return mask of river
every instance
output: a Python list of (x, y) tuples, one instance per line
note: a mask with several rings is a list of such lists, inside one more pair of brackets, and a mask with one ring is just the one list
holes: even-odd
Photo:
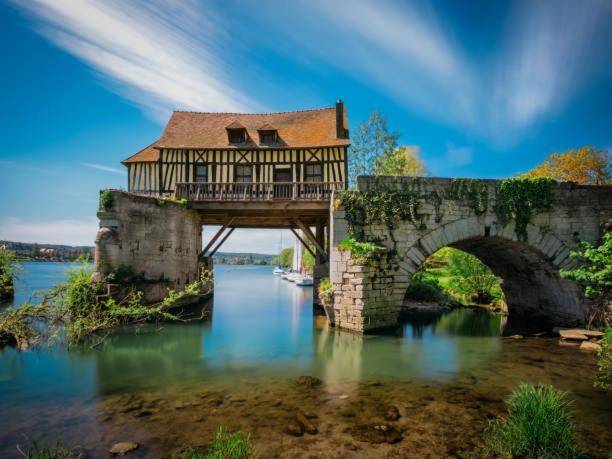
[[(98, 347), (51, 347), (19, 352), (11, 347), (0, 350), (0, 457), (19, 457), (16, 444), (26, 445), (32, 440), (78, 446), (91, 457), (106, 457), (109, 446), (119, 441), (136, 441), (142, 446), (129, 457), (161, 457), (185, 445), (206, 445), (219, 425), (248, 432), (260, 457), (430, 457), (482, 455), (482, 432), (488, 419), (504, 413), (503, 399), (522, 381), (549, 383), (570, 392), (580, 441), (593, 455), (604, 457), (612, 446), (609, 429), (612, 419), (612, 398), (592, 388), (592, 378), (596, 370), (594, 354), (559, 346), (555, 338), (510, 339), (499, 336), (503, 323), (499, 315), (463, 309), (436, 315), (413, 317), (392, 333), (365, 337), (328, 328), (324, 317), (313, 315), (311, 288), (299, 287), (272, 275), (270, 267), (220, 265), (215, 267), (215, 293), (209, 318), (199, 322), (151, 325), (117, 330)], [(34, 290), (45, 289), (64, 279), (68, 263), (26, 263), (17, 287), (16, 303), (27, 300)], [(312, 417), (319, 431), (316, 435), (290, 436), (284, 430), (297, 409)], [(375, 444), (369, 428), (383, 422), (402, 433), (400, 442)], [(395, 421), (383, 420), (390, 404), (398, 409), (401, 417)], [(321, 379), (322, 384), (310, 384), (302, 375)]]

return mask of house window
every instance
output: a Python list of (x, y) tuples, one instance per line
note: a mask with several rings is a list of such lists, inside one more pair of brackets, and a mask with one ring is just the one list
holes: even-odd
[(236, 165), (235, 167), (234, 174), (235, 182), (242, 183), (248, 183), (252, 182), (252, 166), (248, 165)]
[(233, 144), (238, 144), (245, 143), (246, 141), (246, 130), (244, 129), (228, 129), (228, 134), (229, 142)]
[(207, 182), (208, 180), (208, 166), (206, 165), (196, 165), (195, 168), (195, 181), (198, 182)]
[(306, 164), (304, 169), (305, 174), (304, 181), (307, 182), (323, 182), (322, 164)]
[(276, 143), (277, 139), (277, 131), (275, 130), (263, 130), (259, 131), (260, 140), (260, 144), (265, 145), (271, 145)]

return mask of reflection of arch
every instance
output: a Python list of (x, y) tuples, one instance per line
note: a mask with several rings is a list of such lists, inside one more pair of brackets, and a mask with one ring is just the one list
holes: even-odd
[(584, 319), (584, 311), (581, 304), (580, 291), (574, 283), (560, 277), (558, 269), (570, 267), (574, 261), (568, 258), (570, 249), (551, 231), (543, 232), (533, 225), (528, 225), (527, 230), (528, 239), (524, 242), (518, 241), (513, 223), (502, 228), (483, 226), (482, 221), (475, 216), (441, 226), (422, 237), (405, 252), (399, 251), (400, 266), (411, 273), (420, 267), (424, 260), (442, 247), (449, 246), (463, 250), (476, 256), (489, 266), (493, 272), (505, 280), (502, 285), (511, 317), (523, 317), (534, 321), (565, 325), (582, 323)]

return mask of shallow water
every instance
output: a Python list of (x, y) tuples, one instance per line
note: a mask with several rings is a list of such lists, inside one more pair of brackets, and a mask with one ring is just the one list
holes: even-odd
[[(392, 334), (365, 337), (328, 328), (323, 317), (313, 316), (311, 288), (301, 288), (273, 276), (269, 267), (239, 266), (216, 266), (216, 288), (211, 317), (201, 322), (124, 329), (112, 335), (99, 347), (66, 350), (59, 348), (20, 352), (7, 348), (0, 352), (0, 457), (17, 456), (15, 444), (44, 439), (81, 447), (88, 455), (106, 457), (109, 446), (118, 441), (135, 441), (143, 445), (131, 457), (159, 457), (188, 444), (203, 445), (211, 440), (218, 425), (249, 432), (260, 457), (435, 457), (454, 455), (481, 455), (482, 433), (488, 418), (503, 414), (503, 398), (522, 381), (550, 383), (571, 392), (581, 441), (594, 455), (604, 457), (612, 444), (607, 428), (612, 420), (612, 399), (592, 388), (595, 355), (559, 346), (554, 339), (531, 338), (516, 340), (499, 337), (503, 322), (499, 316), (463, 309), (444, 314), (414, 317)], [(18, 286), (41, 286), (39, 279), (61, 278), (66, 265), (31, 263)], [(319, 434), (294, 438), (283, 431), (298, 409), (312, 417)], [(374, 424), (395, 428), (402, 438), (398, 443), (371, 443), (379, 440)], [(300, 374), (321, 378), (322, 384), (311, 387), (297, 382)], [(384, 419), (389, 404), (398, 408), (401, 417), (393, 422)]]

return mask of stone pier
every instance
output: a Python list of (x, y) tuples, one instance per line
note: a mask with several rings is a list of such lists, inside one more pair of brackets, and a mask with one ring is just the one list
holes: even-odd
[(200, 261), (202, 227), (199, 213), (179, 203), (170, 200), (138, 195), (117, 190), (107, 190), (105, 199), (101, 201), (107, 206), (98, 212), (99, 224), (95, 245), (94, 273), (93, 277), (95, 281), (111, 283), (120, 281), (120, 277), (137, 278), (145, 294), (146, 302), (157, 302), (164, 298), (168, 289), (179, 290), (200, 278), (200, 268), (211, 263), (205, 260)]

